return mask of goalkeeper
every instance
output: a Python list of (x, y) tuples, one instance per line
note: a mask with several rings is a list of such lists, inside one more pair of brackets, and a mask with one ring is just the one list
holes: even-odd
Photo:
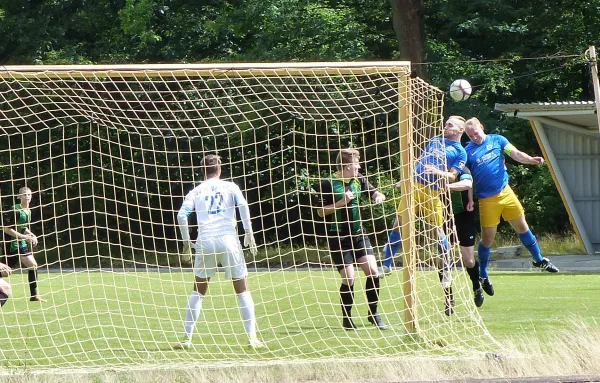
[(380, 281), (377, 272), (377, 265), (372, 246), (362, 226), (359, 202), (361, 196), (368, 196), (376, 203), (381, 203), (385, 200), (385, 196), (369, 183), (359, 172), (359, 152), (354, 149), (343, 149), (338, 155), (336, 161), (338, 171), (321, 181), (319, 191), (320, 196), (317, 213), (321, 217), (330, 217), (331, 226), (327, 237), (332, 259), (342, 278), (340, 292), (343, 328), (347, 330), (354, 330), (358, 327), (353, 322), (351, 313), (354, 301), (354, 263), (358, 264), (367, 277), (365, 287), (368, 306), (368, 321), (382, 331), (389, 327), (382, 321), (378, 313), (378, 308)]
[[(256, 255), (257, 249), (252, 230), (249, 210), (247, 202), (238, 186), (232, 182), (221, 180), (221, 161), (218, 155), (206, 155), (203, 160), (205, 180), (187, 194), (177, 216), (179, 227), (184, 243), (184, 254), (191, 254), (191, 248), (195, 250), (194, 272), (195, 276), (194, 289), (189, 297), (185, 318), (185, 337), (175, 348), (190, 348), (192, 335), (201, 311), (203, 300), (207, 292), (209, 281), (216, 273), (218, 263), (222, 264), (227, 279), (232, 279), (234, 289), (238, 297), (240, 310), (250, 347), (255, 348), (265, 347), (257, 338), (254, 303), (248, 287), (248, 273), (244, 256), (236, 231), (237, 222), (235, 210), (238, 206), (245, 231), (244, 245), (249, 247), (252, 255)], [(194, 244), (190, 239), (188, 218), (195, 209), (198, 225), (198, 237)]]

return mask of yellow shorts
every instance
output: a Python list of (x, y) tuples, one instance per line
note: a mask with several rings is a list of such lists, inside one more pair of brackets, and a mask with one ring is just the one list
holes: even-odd
[[(425, 220), (427, 222), (433, 225), (440, 226), (443, 224), (443, 206), (440, 197), (440, 192), (432, 190), (429, 187), (419, 183), (415, 183), (413, 187), (413, 199), (415, 214), (420, 214)], [(397, 208), (397, 215), (401, 216), (402, 212), (407, 208), (405, 204), (406, 203), (403, 198)]]
[(524, 210), (519, 200), (508, 184), (500, 193), (494, 196), (480, 199), (479, 202), (481, 227), (496, 227), (500, 222), (500, 215), (507, 221), (510, 221), (520, 217), (524, 214)]

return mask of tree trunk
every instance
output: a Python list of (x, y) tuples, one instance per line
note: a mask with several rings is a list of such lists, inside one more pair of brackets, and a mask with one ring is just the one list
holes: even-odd
[(423, 4), (423, 0), (390, 0), (393, 14), (393, 24), (399, 47), (401, 60), (411, 61), (412, 65), (412, 70), (413, 74), (426, 80), (427, 76), (425, 65), (413, 65), (416, 63), (420, 63), (424, 62), (425, 31), (424, 27)]

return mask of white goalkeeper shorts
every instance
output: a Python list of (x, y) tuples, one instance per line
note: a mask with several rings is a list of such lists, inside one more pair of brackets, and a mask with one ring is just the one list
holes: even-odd
[(216, 275), (218, 263), (220, 263), (224, 270), (226, 279), (241, 279), (248, 276), (247, 268), (242, 248), (237, 235), (224, 235), (219, 237), (199, 238), (194, 247), (196, 252), (194, 266), (194, 274), (200, 278), (210, 278)]

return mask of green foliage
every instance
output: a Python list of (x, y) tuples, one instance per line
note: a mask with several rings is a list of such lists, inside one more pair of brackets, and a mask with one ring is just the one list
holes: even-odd
[[(95, 0), (45, 0), (35, 1), (1, 0), (0, 5), (0, 64), (57, 64), (194, 62), (211, 61), (324, 61), (387, 60), (399, 56), (391, 19), (391, 7), (387, 0), (330, 0), (316, 3), (305, 0), (192, 1), (186, 0)], [(445, 90), (455, 78), (467, 78), (476, 90), (469, 101), (458, 103), (448, 98), (444, 113), (479, 117), (490, 131), (502, 133), (520, 149), (538, 155), (540, 151), (527, 123), (493, 112), (493, 104), (542, 101), (593, 100), (588, 67), (581, 55), (589, 44), (599, 44), (596, 30), (600, 29), (600, 0), (576, 0), (557, 4), (534, 0), (496, 2), (490, 1), (431, 0), (424, 3), (428, 73), (433, 84)], [(526, 205), (529, 219), (540, 232), (563, 232), (571, 227), (547, 169), (536, 170), (509, 163), (513, 184)], [(552, 58), (572, 54), (581, 56), (571, 58)], [(527, 60), (531, 57), (548, 57), (543, 60)], [(187, 96), (194, 100), (194, 92), (190, 91)]]
[(121, 20), (123, 30), (126, 35), (137, 37), (140, 41), (140, 48), (153, 44), (162, 40), (162, 36), (158, 35), (149, 27), (152, 20), (155, 5), (153, 0), (126, 0), (126, 6), (118, 12)]

